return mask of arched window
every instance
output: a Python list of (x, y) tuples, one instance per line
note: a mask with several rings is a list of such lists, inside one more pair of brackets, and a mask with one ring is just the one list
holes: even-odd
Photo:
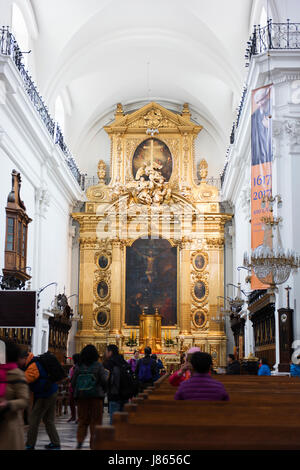
[[(24, 17), (19, 7), (14, 3), (12, 10), (12, 32), (15, 37), (18, 44), (22, 52), (29, 52), (29, 36), (28, 31)], [(28, 53), (23, 55), (24, 60), (23, 61), (26, 68), (28, 64)]]
[(55, 120), (58, 124), (63, 134), (65, 131), (65, 110), (63, 102), (61, 98), (61, 96), (58, 96), (55, 103)]

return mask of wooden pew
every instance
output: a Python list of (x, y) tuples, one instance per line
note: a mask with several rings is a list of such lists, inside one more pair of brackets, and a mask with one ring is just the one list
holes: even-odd
[(293, 426), (289, 425), (274, 426), (262, 423), (258, 427), (256, 424), (251, 426), (247, 423), (234, 426), (230, 424), (204, 424), (199, 426), (183, 425), (172, 425), (166, 424), (152, 425), (147, 423), (143, 425), (127, 425), (122, 428), (117, 425), (109, 427), (105, 426), (97, 426), (93, 446), (93, 450), (117, 450), (134, 449), (171, 450), (176, 449), (191, 450), (195, 449), (202, 450), (300, 450), (300, 431), (298, 423)]
[(94, 449), (120, 450), (125, 449), (148, 449), (157, 450), (190, 449), (215, 450), (219, 449), (242, 450), (300, 450), (300, 413), (297, 406), (300, 401), (300, 381), (286, 377), (262, 377), (228, 376), (219, 378), (228, 390), (231, 400), (227, 402), (183, 401), (174, 400), (176, 388), (171, 386), (166, 379), (156, 386), (149, 388), (130, 403), (125, 406), (125, 412), (114, 414), (113, 426), (97, 426), (93, 445)]

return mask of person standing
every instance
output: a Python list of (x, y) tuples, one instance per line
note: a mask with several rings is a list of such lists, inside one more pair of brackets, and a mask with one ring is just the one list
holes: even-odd
[(71, 416), (67, 422), (76, 421), (76, 405), (74, 397), (74, 391), (72, 386), (71, 383), (72, 378), (74, 374), (75, 369), (79, 361), (80, 354), (74, 354), (72, 357), (73, 362), (73, 366), (71, 368), (69, 372), (69, 381), (70, 379), (69, 388), (69, 404), (71, 412)]
[(237, 360), (236, 360), (234, 355), (232, 354), (228, 354), (227, 358), (227, 362), (228, 364), (226, 370), (226, 374), (229, 375), (240, 375), (241, 368), (240, 366), (240, 362)]
[(195, 352), (200, 352), (200, 348), (198, 347), (191, 347), (186, 353), (184, 357), (184, 361), (182, 361), (181, 366), (179, 370), (174, 372), (169, 378), (169, 383), (175, 387), (179, 386), (182, 382), (190, 378), (191, 376), (191, 365), (190, 361), (192, 356)]
[(265, 358), (261, 358), (263, 359), (260, 359), (260, 364), (258, 372), (258, 376), (269, 376), (271, 375), (271, 371), (267, 361)]
[(51, 380), (46, 370), (39, 359), (39, 357), (34, 357), (32, 353), (29, 353), (26, 363), (25, 376), (33, 396), (33, 404), (29, 419), (29, 427), (27, 436), (26, 447), (27, 450), (34, 450), (36, 444), (40, 422), (42, 420), (45, 425), (46, 431), (50, 439), (50, 443), (44, 446), (47, 450), (60, 450), (60, 439), (55, 424), (55, 417), (58, 386), (56, 383)]
[(117, 346), (113, 344), (107, 346), (105, 357), (104, 366), (110, 373), (108, 384), (108, 407), (110, 418), (110, 423), (111, 425), (114, 412), (123, 411), (125, 403), (136, 394), (136, 383), (131, 368), (125, 359), (119, 354), (119, 350)]
[(290, 376), (293, 377), (300, 377), (300, 366), (299, 362), (300, 356), (297, 356), (298, 363), (295, 363), (291, 362), (290, 365)]
[(24, 450), (24, 442), (25, 444), (23, 415), (29, 404), (29, 388), (23, 371), (18, 366), (18, 362), (21, 352), (18, 346), (14, 343), (8, 341), (5, 343), (6, 355), (6, 363), (0, 365), (0, 450)]
[(156, 366), (155, 362), (151, 357), (151, 353), (152, 351), (150, 347), (146, 347), (144, 350), (144, 357), (138, 361), (136, 368), (136, 376), (139, 382), (140, 391), (142, 391), (149, 386), (152, 386), (156, 375)]
[(155, 362), (156, 372), (153, 381), (155, 382), (160, 378), (161, 374), (161, 372), (164, 368), (164, 366), (162, 362), (157, 356), (156, 354), (152, 354), (151, 357), (151, 359)]
[(134, 350), (133, 357), (128, 360), (128, 364), (129, 364), (133, 373), (134, 375), (135, 373), (135, 372), (138, 360), (139, 360), (139, 352), (138, 350)]
[(79, 357), (79, 363), (75, 370), (71, 380), (71, 385), (74, 391), (74, 398), (77, 403), (78, 417), (77, 440), (77, 449), (81, 448), (87, 433), (89, 427), (90, 429), (90, 447), (92, 450), (95, 426), (102, 424), (103, 409), (103, 405), (107, 384), (108, 375), (103, 366), (99, 361), (99, 355), (96, 348), (92, 345), (87, 345), (82, 350)]

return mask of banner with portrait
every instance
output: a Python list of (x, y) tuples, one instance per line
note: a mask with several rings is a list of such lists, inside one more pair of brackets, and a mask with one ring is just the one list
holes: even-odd
[[(271, 84), (252, 91), (251, 131), (251, 228), (251, 248), (253, 250), (263, 245), (265, 232), (262, 217), (270, 215), (268, 204), (262, 207), (262, 202), (264, 198), (272, 195), (272, 92), (273, 86)], [(251, 278), (251, 286), (252, 290), (259, 289), (265, 289), (268, 287), (259, 280), (252, 271)], [(270, 246), (271, 237), (267, 242)]]

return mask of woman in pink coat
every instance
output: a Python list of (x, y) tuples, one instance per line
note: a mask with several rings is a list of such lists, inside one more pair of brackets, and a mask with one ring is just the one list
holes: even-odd
[(169, 383), (175, 387), (179, 386), (182, 382), (190, 378), (191, 376), (191, 368), (190, 359), (193, 353), (201, 351), (199, 347), (191, 347), (186, 353), (185, 357), (185, 361), (179, 370), (172, 374), (169, 378)]
[(0, 450), (24, 450), (25, 447), (23, 415), (29, 404), (29, 389), (24, 372), (20, 370), (17, 363), (20, 357), (21, 350), (14, 342), (6, 341), (6, 364), (0, 364)]

